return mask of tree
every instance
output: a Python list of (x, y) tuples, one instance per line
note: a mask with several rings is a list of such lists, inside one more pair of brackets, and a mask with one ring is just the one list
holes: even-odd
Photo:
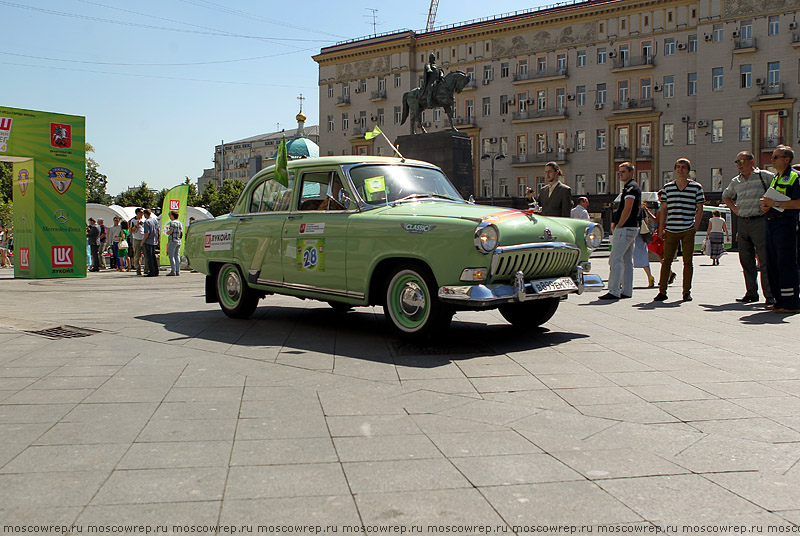
[(146, 208), (151, 208), (155, 207), (155, 195), (147, 186), (146, 182), (143, 181), (139, 187), (135, 189), (126, 191), (119, 194), (116, 199), (116, 203), (122, 206), (132, 206)]
[(245, 184), (237, 179), (226, 179), (214, 198), (209, 205), (208, 209), (215, 217), (221, 215), (230, 213), (239, 196), (244, 188)]
[(170, 190), (165, 188), (155, 194), (154, 203), (154, 207), (160, 210), (163, 206), (164, 200)]
[(0, 223), (4, 224), (8, 226), (13, 225), (13, 201), (9, 199), (8, 200), (4, 200), (0, 198)]
[(98, 171), (99, 164), (89, 155), (95, 151), (91, 143), (85, 142), (86, 164), (86, 202), (106, 204), (110, 202), (111, 198), (107, 193), (107, 176)]
[(0, 200), (5, 201), (11, 201), (13, 194), (13, 173), (12, 164), (8, 162), (0, 162)]
[(184, 184), (189, 185), (189, 191), (187, 199), (187, 206), (197, 206), (201, 202), (198, 192), (196, 184), (192, 183), (188, 176), (186, 176)]
[(217, 194), (217, 190), (213, 182), (209, 182), (204, 189), (201, 196), (200, 195), (199, 205), (208, 209), (215, 201)]

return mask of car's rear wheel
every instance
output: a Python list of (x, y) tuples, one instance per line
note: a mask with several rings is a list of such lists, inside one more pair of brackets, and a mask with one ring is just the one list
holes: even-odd
[(432, 276), (428, 270), (418, 265), (406, 264), (398, 267), (389, 276), (385, 291), (384, 313), (391, 328), (398, 335), (405, 338), (428, 338), (446, 329), (452, 319), (453, 310), (438, 299), (436, 286)]
[(240, 269), (234, 264), (225, 264), (220, 269), (217, 276), (217, 292), (221, 308), (226, 315), (232, 318), (237, 318), (241, 319), (250, 317), (258, 305), (259, 297), (247, 284), (242, 276)]
[(498, 308), (500, 313), (508, 322), (517, 327), (537, 327), (551, 319), (558, 307), (560, 301), (559, 298), (550, 298), (520, 303), (514, 303), (502, 305)]

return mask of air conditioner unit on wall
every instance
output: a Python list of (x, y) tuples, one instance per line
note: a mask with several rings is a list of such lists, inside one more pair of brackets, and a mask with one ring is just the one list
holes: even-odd
[(491, 79), (484, 79), (482, 82), (483, 85), (489, 85), (491, 81)]
[(354, 91), (356, 93), (361, 93), (361, 89), (357, 88), (355, 88)]
[(778, 116), (781, 117), (788, 117), (789, 113), (787, 110), (779, 110), (778, 112)]
[(551, 153), (553, 152), (553, 148), (551, 147), (547, 147), (546, 150), (547, 153)]
[(698, 127), (707, 127), (708, 125), (708, 121), (706, 120), (698, 120), (696, 124), (697, 124)]
[(690, 120), (690, 116), (686, 115), (684, 116), (682, 116), (681, 121), (684, 122), (689, 122)]
[(507, 101), (507, 102), (509, 105), (513, 105), (515, 104), (515, 100), (516, 99), (512, 98)]
[(608, 53), (608, 57), (613, 58), (615, 58), (617, 56), (617, 52), (613, 50)]
[(790, 23), (789, 21), (788, 28), (791, 30), (797, 29), (798, 25), (799, 24), (795, 21), (791, 21)]
[(711, 34), (704, 34), (704, 40), (707, 41), (711, 41), (713, 37)]
[(603, 103), (596, 103), (595, 105), (595, 109), (598, 110), (599, 110), (603, 109), (604, 105)]
[(574, 148), (568, 147), (570, 148), (566, 148), (566, 152), (568, 153), (572, 153), (576, 150)]
[(572, 101), (575, 100), (575, 94), (569, 93), (571, 94), (567, 94), (567, 99), (568, 101)]
[(662, 86), (657, 84), (653, 86), (653, 90), (654, 92), (658, 92), (662, 91)]
[(765, 84), (765, 79), (763, 78), (756, 78), (755, 80), (755, 84), (761, 86)]
[(497, 143), (498, 139), (495, 137), (490, 137), (489, 139), (488, 137), (488, 142), (491, 143)]
[(740, 31), (738, 30), (733, 30), (731, 35), (732, 35), (733, 38), (738, 38), (740, 35)]
[(684, 50), (687, 48), (687, 44), (682, 42), (678, 42), (680, 43), (677, 43), (677, 49), (680, 50)]

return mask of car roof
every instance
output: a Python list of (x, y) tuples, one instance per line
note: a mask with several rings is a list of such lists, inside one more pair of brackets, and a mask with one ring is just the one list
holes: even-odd
[[(379, 156), (325, 156), (321, 157), (296, 159), (288, 161), (288, 170), (299, 167), (333, 166), (363, 164), (384, 164), (395, 165), (399, 164), (414, 165), (419, 165), (435, 167), (433, 164), (425, 161), (403, 158)], [(273, 164), (262, 170), (258, 173), (268, 172), (274, 170), (275, 165)]]

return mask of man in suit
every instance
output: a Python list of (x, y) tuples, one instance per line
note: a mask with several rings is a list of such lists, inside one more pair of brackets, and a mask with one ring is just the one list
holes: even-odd
[(545, 176), (548, 184), (540, 190), (539, 203), (542, 208), (541, 214), (545, 216), (570, 218), (572, 206), (570, 187), (559, 180), (562, 174), (557, 162), (550, 162), (545, 165)]

